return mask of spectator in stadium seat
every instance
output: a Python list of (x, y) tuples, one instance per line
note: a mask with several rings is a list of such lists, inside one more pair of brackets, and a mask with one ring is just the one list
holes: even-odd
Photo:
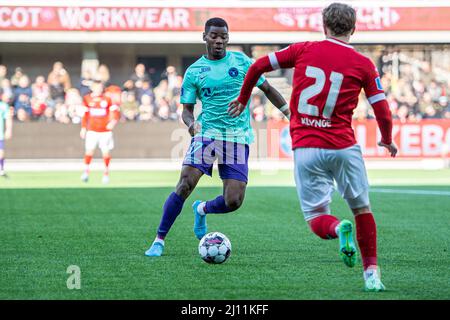
[(90, 87), (91, 87), (93, 82), (93, 78), (92, 74), (90, 70), (86, 68), (82, 73), (80, 80), (80, 85), (79, 87), (80, 95), (83, 97), (91, 92)]
[(449, 105), (449, 101), (447, 96), (441, 96), (438, 101), (438, 104), (436, 108), (439, 114), (441, 114)]
[(137, 120), (139, 112), (139, 106), (134, 92), (130, 91), (125, 94), (125, 95), (121, 105), (120, 104), (120, 109), (125, 120), (133, 120), (131, 121)]
[(31, 105), (32, 91), (29, 80), (28, 76), (24, 75), (19, 79), (17, 87), (14, 90), (14, 109), (20, 121), (24, 121), (28, 120), (32, 113)]
[(398, 119), (399, 121), (403, 123), (407, 121), (408, 121), (409, 114), (410, 114), (408, 106), (405, 104), (401, 104), (398, 109), (396, 114), (394, 115), (393, 116), (394, 119)]
[(0, 65), (0, 84), (2, 83), (4, 79), (7, 79), (7, 67), (4, 65)]
[(142, 87), (143, 82), (146, 81), (150, 82), (150, 78), (146, 72), (145, 65), (141, 63), (140, 63), (135, 66), (135, 70), (133, 74), (131, 75), (129, 79), (133, 82), (133, 86), (137, 89)]
[(440, 96), (441, 96), (442, 90), (440, 86), (437, 81), (433, 80), (432, 80), (427, 89), (427, 90), (430, 94), (433, 102), (437, 102), (438, 101)]
[(45, 80), (44, 76), (40, 75), (36, 77), (35, 81), (32, 85), (32, 96), (31, 100), (32, 112), (32, 119), (40, 119), (44, 112), (47, 107), (47, 105), (50, 93), (49, 87)]
[(63, 103), (65, 99), (65, 92), (63, 84), (55, 77), (51, 77), (49, 83), (50, 95), (51, 101), (52, 99), (51, 107), (55, 107), (55, 105), (59, 103)]
[(143, 95), (141, 98), (141, 103), (138, 110), (139, 114), (139, 120), (142, 121), (147, 121), (154, 120), (154, 117), (155, 107), (152, 101), (153, 101), (152, 97), (148, 95)]
[(125, 95), (125, 93), (133, 91), (134, 92), (135, 92), (135, 88), (134, 83), (132, 80), (128, 80), (124, 82), (123, 87), (122, 94)]
[(179, 85), (177, 77), (178, 75), (174, 66), (168, 66), (165, 71), (162, 75), (162, 79), (163, 79), (167, 80), (168, 86), (168, 90), (170, 90), (172, 91)]
[(63, 102), (59, 102), (55, 104), (54, 114), (55, 120), (60, 123), (68, 124), (71, 123), (71, 119), (69, 117), (69, 111), (67, 105)]
[(21, 67), (17, 67), (16, 69), (15, 67), (15, 71), (13, 75), (10, 80), (10, 85), (11, 83), (12, 88), (16, 88), (18, 86), (20, 78), (25, 75)]
[(265, 107), (263, 103), (262, 102), (262, 97), (259, 95), (253, 95), (250, 107), (251, 114), (253, 119), (257, 122), (261, 122), (267, 120)]
[(173, 97), (172, 92), (170, 92), (168, 87), (168, 83), (167, 79), (162, 79), (158, 85), (154, 89), (154, 93), (156, 102), (159, 106), (161, 100), (165, 99), (168, 101), (172, 99)]
[(100, 80), (104, 85), (105, 88), (109, 87), (112, 84), (110, 80), (110, 72), (108, 67), (104, 64), (100, 64), (97, 71), (96, 79)]
[(447, 108), (443, 111), (443, 118), (446, 119), (450, 119), (450, 103)]
[(5, 94), (8, 98), (9, 103), (12, 103), (14, 96), (13, 92), (13, 88), (11, 87), (10, 80), (6, 78), (4, 78), (0, 84), (0, 88), (2, 93)]
[(54, 120), (54, 107), (47, 106), (47, 107), (44, 111), (44, 113), (42, 117), (41, 118), (42, 121), (49, 122), (53, 122)]
[(70, 88), (66, 93), (65, 98), (65, 103), (64, 103), (67, 107), (67, 112), (70, 119), (72, 123), (77, 124), (81, 123), (81, 119), (84, 114), (84, 110), (83, 101), (78, 89), (74, 88)]
[(428, 106), (432, 106), (433, 104), (431, 96), (432, 95), (428, 92), (424, 92), (418, 104), (418, 111), (423, 114)]
[(149, 81), (143, 81), (142, 83), (142, 87), (136, 89), (136, 99), (139, 101), (141, 101), (141, 97), (145, 95), (150, 96), (153, 100), (154, 96), (153, 90), (152, 88)]
[(50, 84), (54, 84), (58, 83), (62, 85), (64, 92), (71, 88), (71, 81), (70, 76), (68, 72), (64, 67), (63, 63), (59, 61), (58, 61), (53, 64), (53, 67), (51, 71), (48, 75), (47, 82)]
[(167, 99), (165, 98), (163, 98), (159, 100), (158, 105), (158, 109), (157, 113), (160, 120), (169, 120), (170, 118), (170, 107)]
[(425, 111), (422, 117), (424, 119), (435, 119), (440, 118), (440, 116), (438, 112), (434, 106), (432, 105), (430, 105), (425, 108)]

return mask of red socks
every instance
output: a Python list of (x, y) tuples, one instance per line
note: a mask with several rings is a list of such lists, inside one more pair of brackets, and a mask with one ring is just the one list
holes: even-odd
[(355, 216), (356, 228), (356, 235), (359, 247), (361, 254), (363, 265), (365, 270), (372, 265), (377, 265), (377, 243), (376, 224), (374, 219), (372, 213), (365, 213), (363, 214), (359, 214)]
[(321, 215), (309, 221), (309, 224), (312, 231), (322, 239), (332, 239), (337, 238), (337, 235), (335, 229), (337, 225), (341, 222), (335, 217), (326, 213), (325, 215)]
[(109, 170), (109, 165), (111, 160), (111, 156), (107, 156), (103, 158), (105, 167), (105, 174), (108, 174)]
[(90, 155), (85, 155), (84, 158), (84, 162), (87, 166), (88, 165), (90, 164), (92, 160), (92, 156)]

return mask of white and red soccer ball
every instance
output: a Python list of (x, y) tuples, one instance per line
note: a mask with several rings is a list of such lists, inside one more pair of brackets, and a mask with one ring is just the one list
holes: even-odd
[(219, 264), (225, 262), (229, 257), (231, 253), (231, 243), (229, 239), (223, 234), (219, 232), (211, 232), (207, 234), (200, 240), (198, 248), (200, 256), (205, 262), (213, 264)]

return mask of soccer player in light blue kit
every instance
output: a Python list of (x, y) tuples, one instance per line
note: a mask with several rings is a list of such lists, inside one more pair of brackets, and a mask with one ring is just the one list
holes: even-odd
[[(185, 157), (179, 181), (174, 192), (169, 195), (163, 207), (163, 213), (156, 237), (150, 248), (144, 254), (148, 256), (161, 256), (164, 248), (164, 240), (175, 220), (182, 210), (184, 203), (196, 186), (200, 178), (205, 174), (211, 176), (214, 161), (218, 160), (219, 175), (223, 182), (223, 194), (210, 201), (195, 201), (193, 205), (194, 217), (194, 233), (199, 240), (207, 233), (206, 214), (220, 214), (232, 212), (238, 209), (243, 201), (248, 179), (248, 166), (249, 144), (253, 142), (254, 138), (250, 123), (250, 113), (248, 108), (238, 118), (233, 118), (228, 115), (228, 104), (238, 96), (247, 71), (252, 64), (252, 60), (243, 53), (226, 51), (229, 30), (226, 21), (220, 18), (211, 18), (206, 22), (203, 39), (206, 43), (207, 54), (200, 58), (187, 69), (183, 82), (181, 96), (181, 102), (184, 106), (182, 117), (192, 137), (191, 145)], [(290, 111), (284, 98), (262, 76), (257, 83), (258, 88), (262, 90), (267, 98), (289, 119)], [(202, 110), (196, 121), (194, 117), (194, 107), (198, 98), (202, 103)]]
[(4, 155), (5, 157), (4, 148), (4, 141), (11, 138), (12, 134), (12, 118), (10, 110), (9, 103), (8, 105), (9, 96), (3, 93), (1, 97), (0, 104), (0, 177), (8, 178), (8, 177), (4, 170)]

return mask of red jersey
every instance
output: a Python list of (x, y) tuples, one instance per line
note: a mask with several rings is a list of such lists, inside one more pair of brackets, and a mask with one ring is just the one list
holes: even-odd
[(307, 147), (331, 149), (342, 149), (355, 144), (356, 140), (351, 126), (353, 111), (357, 107), (359, 94), (363, 88), (369, 101), (372, 105), (379, 121), (385, 143), (391, 144), (391, 138), (390, 125), (391, 117), (381, 84), (378, 71), (370, 59), (359, 53), (346, 43), (332, 38), (323, 41), (295, 43), (280, 51), (269, 54), (266, 60), (259, 59), (251, 75), (247, 74), (241, 94), (238, 100), (242, 103), (246, 103), (249, 88), (259, 73), (281, 68), (295, 68), (293, 82), (293, 89), (290, 104), (291, 117), (290, 122), (290, 130), (293, 149), (301, 147)]
[(107, 129), (107, 125), (111, 119), (119, 120), (119, 110), (118, 106), (111, 103), (111, 99), (104, 95), (94, 97), (92, 94), (88, 94), (83, 98), (83, 103), (86, 108), (84, 115), (82, 119), (82, 127), (90, 131), (102, 132), (111, 131)]

